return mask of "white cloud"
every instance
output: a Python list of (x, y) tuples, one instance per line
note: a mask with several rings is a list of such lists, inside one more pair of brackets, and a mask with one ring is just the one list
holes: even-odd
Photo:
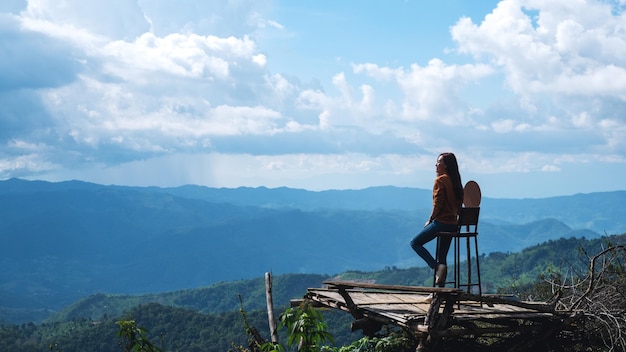
[(551, 165), (544, 165), (541, 169), (541, 171), (546, 172), (554, 172), (561, 171), (561, 168), (557, 167), (559, 166)]
[(262, 57), (255, 53), (254, 43), (247, 37), (240, 39), (232, 37), (222, 38), (207, 36), (172, 34), (163, 38), (159, 38), (150, 33), (145, 33), (134, 42), (115, 41), (105, 46), (100, 53), (102, 58), (112, 58), (116, 60), (106, 66), (110, 72), (122, 78), (129, 78), (137, 75), (142, 76), (151, 72), (144, 73), (143, 71), (158, 71), (155, 73), (178, 75), (191, 78), (210, 79), (230, 79), (233, 64), (245, 65), (262, 63)]
[[(599, 94), (624, 99), (624, 85), (619, 78), (626, 74), (626, 36), (624, 32), (625, 14), (613, 15), (611, 6), (603, 2), (589, 1), (552, 2), (513, 0), (503, 0), (498, 6), (480, 25), (475, 24), (468, 18), (461, 19), (452, 29), (452, 35), (459, 45), (458, 50), (463, 53), (468, 53), (478, 58), (487, 58), (506, 72), (508, 85), (524, 97), (548, 93), (570, 95), (595, 96)], [(528, 15), (527, 10), (535, 11)]]
[[(0, 58), (0, 124), (0, 175), (40, 174), (44, 169), (61, 176), (79, 170), (84, 176), (122, 178), (125, 172), (163, 165), (187, 165), (159, 176), (197, 184), (202, 176), (221, 186), (242, 184), (289, 185), (316, 189), (336, 178), (337, 185), (412, 184), (419, 174), (429, 188), (434, 155), (444, 150), (456, 151), (469, 174), (566, 172), (569, 166), (587, 159), (622, 165), (626, 154), (626, 38), (624, 15), (604, 1), (563, 1), (503, 0), (481, 21), (462, 18), (449, 29), (457, 47), (423, 62), (377, 62), (368, 57), (344, 64), (348, 43), (319, 43), (306, 43), (324, 54), (310, 60), (318, 65), (305, 70), (328, 72), (327, 67), (341, 67), (329, 76), (303, 83), (297, 72), (271, 72), (277, 57), (294, 49), (279, 40), (306, 29), (285, 26), (280, 16), (290, 12), (272, 11), (280, 2), (186, 0), (179, 2), (163, 1), (30, 0), (20, 13), (19, 2), (13, 2), (0, 17), (0, 42), (11, 54)], [(206, 157), (212, 166), (210, 172), (194, 164)], [(250, 176), (237, 174), (243, 164)], [(400, 42), (407, 33), (393, 33)], [(414, 50), (400, 44), (398, 50)]]
[(505, 119), (507, 120), (502, 120), (496, 121), (492, 123), (493, 130), (497, 133), (505, 133), (513, 131), (515, 128), (516, 123), (514, 120), (510, 119)]
[(137, 2), (124, 0), (97, 1), (91, 0), (65, 0), (61, 1), (51, 0), (29, 0), (28, 5), (22, 15), (26, 18), (52, 23), (61, 27), (72, 27), (78, 31), (92, 33), (114, 39), (125, 39), (129, 40), (147, 31), (149, 26)]

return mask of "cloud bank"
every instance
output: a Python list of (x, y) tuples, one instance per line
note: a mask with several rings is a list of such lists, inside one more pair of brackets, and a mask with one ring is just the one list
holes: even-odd
[[(294, 73), (270, 69), (278, 53), (262, 45), (289, 37), (295, 30), (282, 24), (277, 12), (280, 2), (187, 0), (183, 1), (9, 0), (0, 5), (0, 110), (0, 178), (18, 177), (53, 180), (78, 179), (108, 184), (175, 186), (190, 183), (221, 187), (254, 186), (286, 186), (311, 189), (358, 188), (376, 185), (431, 187), (436, 155), (444, 150), (457, 153), (465, 179), (484, 180), (488, 195), (518, 197), (622, 189), (626, 184), (613, 175), (626, 170), (626, 21), (622, 2), (502, 0), (481, 19), (462, 17), (447, 26), (455, 46), (425, 62), (410, 62), (395, 66), (365, 58), (345, 65), (345, 70), (307, 82)], [(525, 189), (511, 190), (512, 179)]]

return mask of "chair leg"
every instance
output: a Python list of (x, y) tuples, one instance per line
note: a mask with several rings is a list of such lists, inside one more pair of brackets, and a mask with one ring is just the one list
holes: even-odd
[[(460, 245), (461, 239), (459, 236), (455, 236), (454, 239), (455, 254), (454, 261), (454, 277), (455, 283), (454, 288), (459, 289), (461, 288), (461, 268), (460, 264), (461, 262), (461, 249)], [(460, 309), (461, 307), (461, 301), (457, 299), (457, 308)]]
[[(453, 263), (454, 269), (452, 272), (452, 277), (451, 281), (446, 281), (446, 283), (452, 283), (454, 288), (458, 288), (459, 280), (459, 268), (458, 266), (460, 253), (459, 250), (458, 241), (458, 237), (454, 235), (451, 239), (451, 245), (453, 252)], [(450, 267), (448, 264), (448, 269), (450, 269)], [(450, 270), (448, 270), (448, 273), (450, 273)]]
[[(440, 245), (440, 236), (437, 236), (436, 241), (435, 258), (438, 263), (439, 258), (438, 257), (438, 256)], [(433, 287), (436, 287), (436, 272), (437, 266), (435, 266), (435, 270), (433, 270)]]
[[(457, 236), (453, 236), (451, 239), (451, 244), (449, 244), (453, 247), (453, 260), (454, 270), (452, 276), (452, 281), (447, 280), (450, 276), (449, 274), (446, 279), (445, 284), (453, 284), (453, 288), (459, 288), (461, 276), (460, 278), (460, 238)], [(442, 236), (437, 236), (436, 243), (435, 256), (438, 263), (443, 259), (438, 257), (439, 249), (441, 245), (440, 240)], [(436, 269), (433, 273), (433, 287), (437, 286), (436, 285)], [(450, 271), (447, 272), (450, 273)]]
[[(480, 272), (479, 255), (478, 247), (477, 236), (474, 236), (475, 248), (476, 262), (477, 270), (478, 288), (479, 296), (483, 297), (482, 296), (482, 288)], [(482, 299), (481, 301), (481, 308), (482, 306)]]
[(470, 241), (469, 237), (466, 237), (466, 243), (467, 263), (467, 293), (469, 294), (471, 293), (472, 275), (472, 270), (471, 265), (472, 267), (471, 258), (471, 254)]
[(454, 288), (459, 288), (460, 286), (460, 278), (461, 280), (460, 273), (460, 238), (458, 237), (454, 237), (454, 256), (455, 254), (454, 261)]

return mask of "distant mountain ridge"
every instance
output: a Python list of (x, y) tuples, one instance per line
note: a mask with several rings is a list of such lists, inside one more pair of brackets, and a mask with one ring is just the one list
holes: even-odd
[[(203, 200), (214, 203), (225, 203), (237, 206), (249, 206), (267, 208), (293, 208), (305, 210), (339, 209), (343, 210), (388, 211), (400, 210), (411, 211), (430, 211), (432, 190), (402, 187), (386, 186), (372, 187), (359, 190), (340, 190), (310, 191), (283, 187), (277, 188), (256, 187), (219, 188), (191, 185), (163, 188), (155, 187), (107, 186), (79, 181), (69, 181), (54, 183), (43, 181), (29, 181), (18, 179), (10, 179), (5, 181), (0, 181), (0, 194), (8, 192), (25, 192), (71, 190), (95, 190), (103, 188), (153, 193), (164, 193), (183, 198)], [(625, 231), (626, 208), (621, 205), (626, 203), (626, 190), (609, 192), (600, 192), (541, 198), (506, 199), (483, 197), (481, 207), (481, 219), (490, 221), (494, 223), (523, 224), (548, 218), (556, 219), (575, 229), (590, 229), (599, 233), (615, 234)], [(489, 185), (481, 185), (485, 189)]]
[[(171, 188), (107, 186), (75, 181), (54, 183), (13, 179), (0, 182), (0, 261), (3, 269), (0, 273), (0, 321), (7, 318), (2, 314), (25, 312), (56, 310), (92, 293), (134, 294), (169, 291), (261, 276), (266, 271), (277, 273), (310, 273), (331, 275), (348, 270), (379, 270), (385, 267), (410, 267), (424, 265), (409, 248), (408, 242), (430, 212), (430, 191), (409, 188), (379, 187), (355, 191), (334, 191), (314, 192), (284, 188), (275, 189), (259, 188), (218, 189), (195, 186)], [(502, 200), (483, 198), (480, 228), (480, 252), (514, 252), (543, 241), (565, 237), (599, 238), (602, 228), (619, 229), (624, 216), (622, 206), (626, 192), (607, 193), (531, 200)], [(603, 225), (599, 231), (573, 224)], [(589, 205), (591, 201), (603, 206), (597, 209)]]

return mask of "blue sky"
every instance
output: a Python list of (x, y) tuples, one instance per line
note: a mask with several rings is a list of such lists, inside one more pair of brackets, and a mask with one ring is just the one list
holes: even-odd
[(623, 1), (519, 0), (487, 1), (322, 1), (92, 0), (4, 0), (0, 5), (0, 120), (0, 180), (14, 177), (53, 181), (74, 179), (106, 184), (153, 186), (204, 185), (214, 187), (263, 186), (311, 189), (355, 189), (385, 185), (431, 189), (437, 154), (449, 150), (457, 155), (464, 181), (473, 179), (480, 183), (484, 196), (502, 198), (543, 197), (626, 189), (626, 30)]

